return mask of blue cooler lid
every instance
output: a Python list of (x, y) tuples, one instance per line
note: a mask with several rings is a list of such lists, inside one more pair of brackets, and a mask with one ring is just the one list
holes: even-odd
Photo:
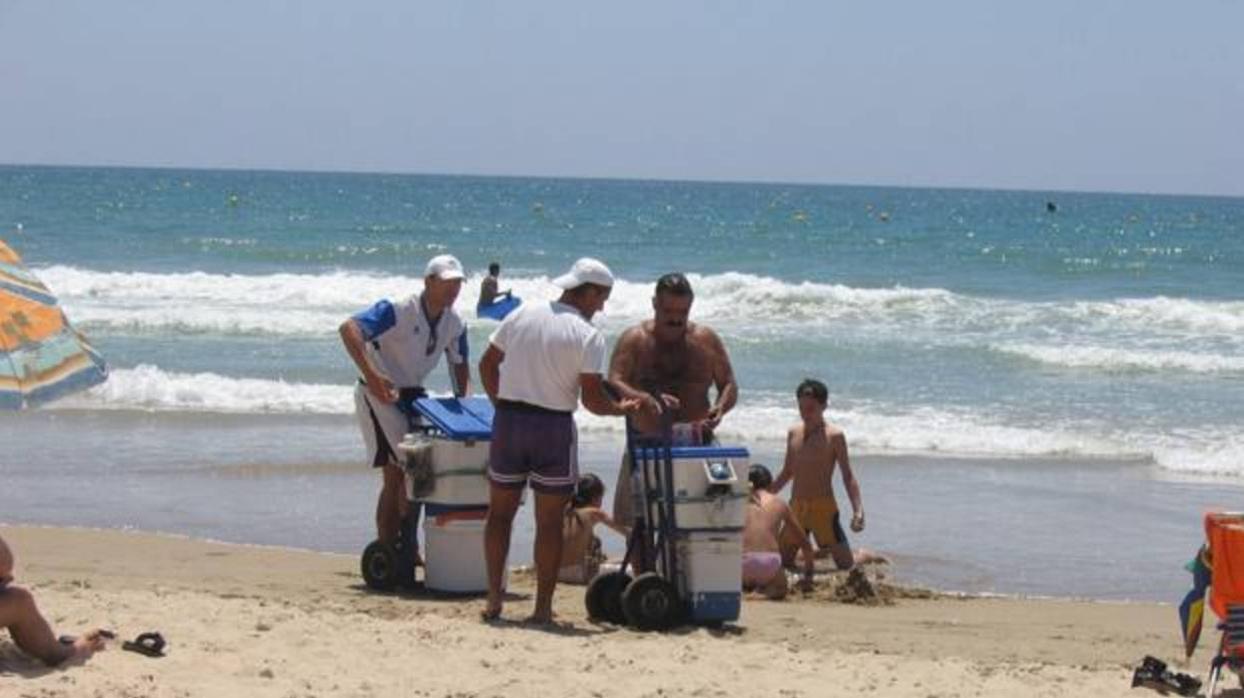
[(452, 397), (442, 398), (425, 397), (415, 401), (415, 409), (429, 422), (452, 440), (464, 441), (471, 440), (490, 440), (492, 431), (493, 407), (488, 399), (483, 397), (456, 398)]
[[(670, 448), (670, 454), (673, 459), (691, 459), (706, 460), (739, 458), (744, 459), (749, 458), (749, 453), (746, 447), (733, 446), (689, 446), (687, 447), (674, 447)], [(641, 448), (638, 455), (645, 460), (655, 460), (663, 457), (663, 448)]]

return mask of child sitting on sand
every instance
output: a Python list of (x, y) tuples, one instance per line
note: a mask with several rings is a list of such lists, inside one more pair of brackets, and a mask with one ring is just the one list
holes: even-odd
[[(856, 564), (885, 559), (863, 549), (853, 554), (839, 520), (839, 511), (834, 495), (832, 478), (836, 465), (840, 468), (843, 480), (853, 511), (850, 527), (855, 532), (862, 532), (865, 524), (859, 485), (851, 468), (845, 435), (842, 429), (824, 420), (824, 413), (828, 404), (828, 390), (824, 383), (814, 379), (806, 379), (798, 386), (796, 393), (801, 422), (789, 428), (784, 466), (769, 491), (779, 494), (787, 482), (794, 481), (790, 503), (800, 527), (814, 535), (818, 547), (817, 557), (831, 556), (839, 569), (850, 569)], [(788, 565), (793, 563), (799, 541), (787, 538), (782, 541), (783, 559)]]
[(749, 470), (748, 478), (751, 485), (743, 533), (742, 582), (744, 591), (758, 591), (773, 601), (785, 598), (789, 587), (783, 566), (780, 545), (784, 532), (800, 542), (804, 556), (804, 565), (801, 588), (811, 589), (814, 567), (814, 554), (804, 532), (785, 501), (767, 490), (774, 480), (768, 468), (761, 464), (753, 464)]
[(629, 529), (619, 525), (605, 512), (601, 509), (605, 488), (600, 478), (593, 474), (587, 474), (580, 477), (573, 497), (563, 520), (563, 542), (561, 564), (559, 571), (559, 582), (575, 584), (586, 584), (595, 577), (604, 559), (600, 539), (592, 533), (596, 524), (604, 524), (624, 536), (629, 536)]

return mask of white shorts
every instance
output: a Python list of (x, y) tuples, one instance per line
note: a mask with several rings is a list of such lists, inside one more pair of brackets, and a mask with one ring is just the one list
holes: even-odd
[[(356, 384), (354, 394), (357, 420), (367, 453), (367, 461), (369, 465), (376, 466), (384, 465), (386, 460), (396, 463), (393, 459), (398, 457), (397, 447), (402, 441), (409, 427), (408, 418), (394, 404), (381, 402), (372, 396), (364, 385)], [(382, 444), (378, 439), (377, 424), (388, 444)], [(377, 462), (379, 456), (382, 462)]]

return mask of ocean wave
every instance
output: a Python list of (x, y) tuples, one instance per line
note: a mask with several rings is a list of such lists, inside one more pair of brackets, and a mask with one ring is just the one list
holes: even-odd
[(107, 381), (82, 394), (57, 402), (56, 407), (83, 409), (112, 409), (220, 413), (291, 414), (341, 414), (353, 411), (352, 386), (293, 383), (277, 380), (227, 377), (212, 373), (184, 373), (165, 371), (155, 366), (144, 364), (133, 368), (117, 368), (111, 370)]
[[(1053, 337), (1052, 345), (1064, 345), (1068, 337), (1094, 337), (1104, 346), (1129, 341), (1158, 334), (1173, 341), (1213, 341), (1227, 349), (1244, 348), (1244, 302), (1162, 298), (1085, 301), (1027, 301), (973, 296), (936, 288), (863, 288), (807, 282), (794, 283), (758, 275), (730, 272), (711, 275), (689, 275), (698, 295), (692, 317), (717, 327), (724, 335), (738, 337), (810, 335), (835, 337), (851, 332), (890, 339), (942, 343), (958, 341), (1024, 343), (1040, 337)], [(342, 318), (383, 297), (399, 299), (422, 289), (422, 278), (340, 271), (321, 274), (280, 274), (258, 275), (190, 273), (108, 272), (53, 265), (37, 272), (59, 297), (72, 318), (85, 329), (119, 333), (150, 332), (299, 335), (326, 335), (334, 331)], [(619, 279), (599, 322), (611, 331), (651, 316), (652, 283)], [(556, 291), (547, 276), (502, 277), (502, 286), (527, 299), (555, 298)], [(456, 306), (466, 316), (473, 316), (481, 275), (469, 277)]]
[[(1132, 433), (1080, 422), (1041, 425), (1014, 423), (983, 413), (927, 407), (902, 408), (872, 405), (834, 410), (834, 420), (849, 434), (852, 451), (858, 454), (907, 454), (1006, 458), (1077, 458), (1148, 461), (1173, 471), (1244, 476), (1244, 433), (1210, 429), (1157, 435), (1151, 430)], [(105, 383), (79, 395), (55, 403), (54, 408), (136, 410), (179, 412), (276, 414), (353, 414), (352, 385), (310, 384), (251, 378), (234, 378), (211, 373), (177, 373), (149, 365), (114, 369)], [(736, 408), (721, 425), (717, 435), (725, 442), (753, 444), (773, 450), (781, 449), (787, 428), (799, 418), (795, 410), (773, 399), (763, 398)], [(596, 416), (580, 409), (576, 418), (583, 432), (623, 440), (625, 433), (622, 419)]]
[(1167, 371), (1182, 371), (1196, 373), (1244, 373), (1244, 357), (1171, 350), (1133, 350), (1107, 347), (1062, 345), (1058, 346), (1048, 346), (1031, 344), (1002, 344), (990, 346), (993, 350), (1022, 357), (1043, 364), (1062, 367), (1099, 369), (1109, 372)]

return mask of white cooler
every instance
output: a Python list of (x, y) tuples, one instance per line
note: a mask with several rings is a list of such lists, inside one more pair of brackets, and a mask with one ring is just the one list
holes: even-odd
[(699, 532), (683, 534), (676, 544), (681, 594), (689, 601), (692, 618), (701, 621), (724, 621), (737, 619), (740, 614), (742, 586), (742, 536), (736, 532), (711, 533)]
[[(676, 447), (671, 449), (675, 519), (679, 530), (695, 530), (741, 529), (745, 522), (747, 500), (750, 488), (747, 478), (750, 454), (743, 447)], [(663, 467), (660, 449), (645, 449), (644, 459), (650, 469)]]
[[(406, 459), (429, 457), (434, 484), (430, 492), (417, 498), (427, 503), (454, 506), (486, 506), (489, 501), (489, 484), (487, 478), (493, 411), (492, 405), (485, 397), (465, 398), (420, 398), (413, 404), (428, 427), (427, 431), (407, 434), (398, 449)], [(407, 498), (415, 499), (411, 480), (407, 477)]]
[(425, 586), (432, 590), (455, 593), (480, 593), (488, 591), (488, 580), (484, 552), (484, 533), (486, 510), (427, 516), (424, 523), (424, 534)]
[[(439, 436), (429, 436), (411, 433), (400, 443), (399, 450), (408, 458), (425, 449), (430, 449), (434, 476), (434, 486), (430, 493), (417, 499), (424, 502), (456, 506), (488, 505), (489, 499), (489, 486), (487, 472), (490, 441), (459, 441)], [(413, 482), (407, 477), (406, 484), (407, 498), (414, 501)]]

